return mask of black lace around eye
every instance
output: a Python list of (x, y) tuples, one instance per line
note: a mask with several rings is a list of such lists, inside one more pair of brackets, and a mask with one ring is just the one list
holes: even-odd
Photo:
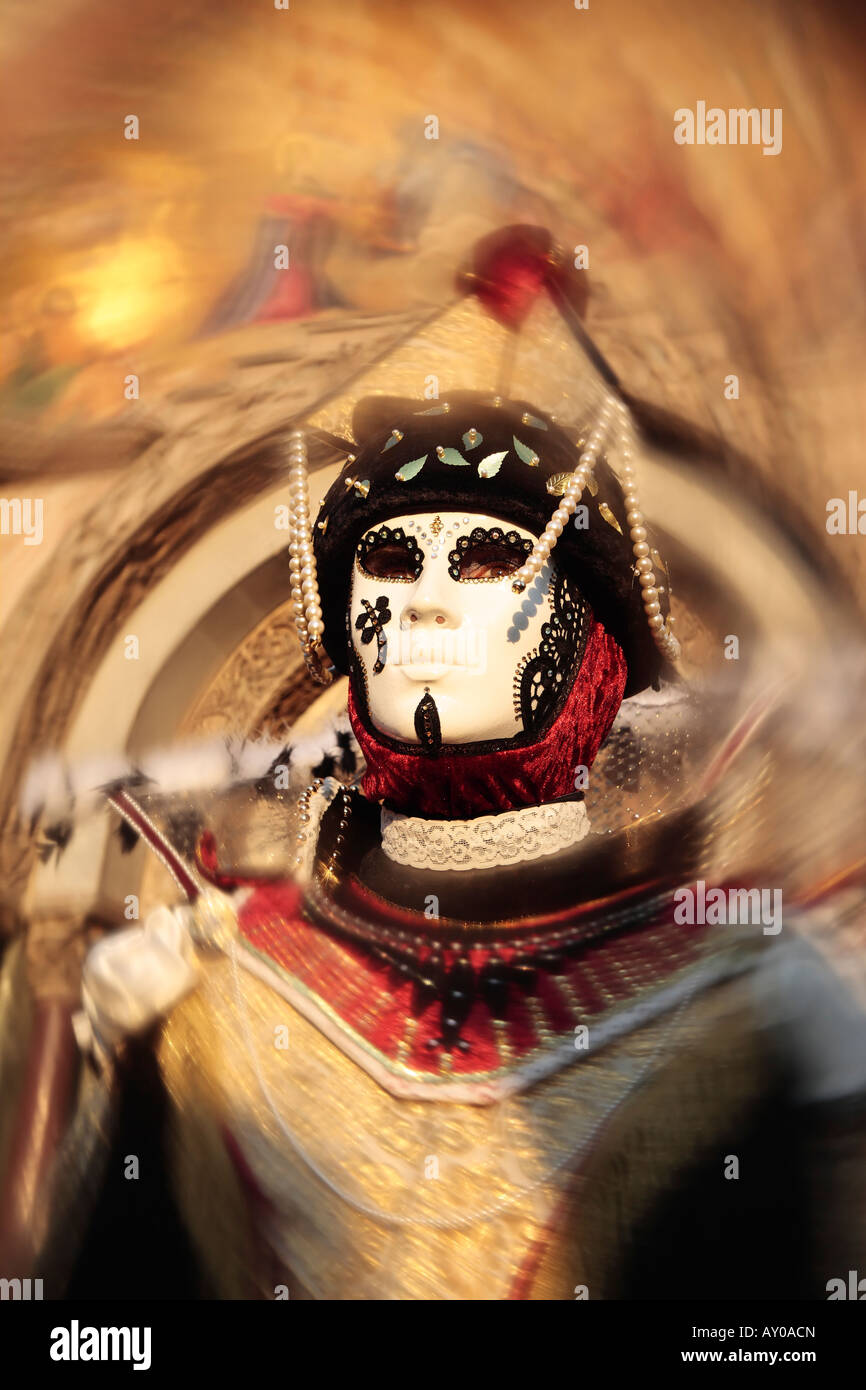
[(449, 575), (459, 582), (494, 582), (510, 575), (522, 566), (533, 547), (533, 542), (514, 531), (505, 531), (499, 528), (485, 528), (477, 527), (467, 536), (459, 536), (456, 548), (449, 553)]
[(383, 526), (363, 537), (357, 548), (357, 557), (360, 570), (367, 576), (392, 582), (415, 582), (419, 576), (423, 567), (424, 555), (414, 538), (406, 534), (402, 529)]

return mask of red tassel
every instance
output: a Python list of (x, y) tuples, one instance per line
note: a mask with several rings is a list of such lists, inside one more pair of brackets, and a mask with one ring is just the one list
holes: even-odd
[[(503, 326), (516, 330), (521, 327), (540, 295), (555, 287), (564, 292), (563, 275), (554, 252), (551, 235), (545, 228), (527, 225), (507, 227), (480, 240), (474, 250), (472, 269), (461, 277), (460, 289), (475, 293), (488, 312)], [(579, 316), (585, 311), (587, 295), (585, 276), (576, 277), (566, 296)]]

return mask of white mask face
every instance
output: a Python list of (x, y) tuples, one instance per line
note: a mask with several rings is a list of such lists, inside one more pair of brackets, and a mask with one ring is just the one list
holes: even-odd
[(427, 693), (435, 703), (442, 743), (455, 744), (514, 738), (525, 726), (514, 699), (521, 673), (540, 644), (543, 625), (552, 621), (555, 565), (549, 561), (521, 595), (513, 593), (511, 575), (523, 564), (536, 538), (531, 532), (488, 515), (442, 512), (392, 518), (367, 532), (356, 550), (349, 612), (353, 646), (364, 672), (370, 720), (378, 730), (404, 743), (420, 743), (415, 713)]

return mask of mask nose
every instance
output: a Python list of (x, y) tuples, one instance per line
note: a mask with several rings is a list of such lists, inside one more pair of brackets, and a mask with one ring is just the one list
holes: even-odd
[(447, 573), (447, 558), (443, 557), (439, 563), (428, 561), (421, 576), (411, 590), (400, 616), (400, 628), (433, 631), (460, 628), (462, 621), (462, 614), (456, 600), (459, 588)]

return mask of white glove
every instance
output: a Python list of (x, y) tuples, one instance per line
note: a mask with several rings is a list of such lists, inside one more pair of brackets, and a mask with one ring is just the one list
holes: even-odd
[(111, 1051), (124, 1038), (141, 1032), (172, 1009), (198, 982), (198, 970), (191, 934), (194, 916), (188, 904), (170, 908), (162, 906), (150, 913), (142, 924), (108, 935), (90, 950), (84, 964), (82, 982), (82, 1011), (73, 1016), (73, 1025), (80, 1048), (99, 1056)]

